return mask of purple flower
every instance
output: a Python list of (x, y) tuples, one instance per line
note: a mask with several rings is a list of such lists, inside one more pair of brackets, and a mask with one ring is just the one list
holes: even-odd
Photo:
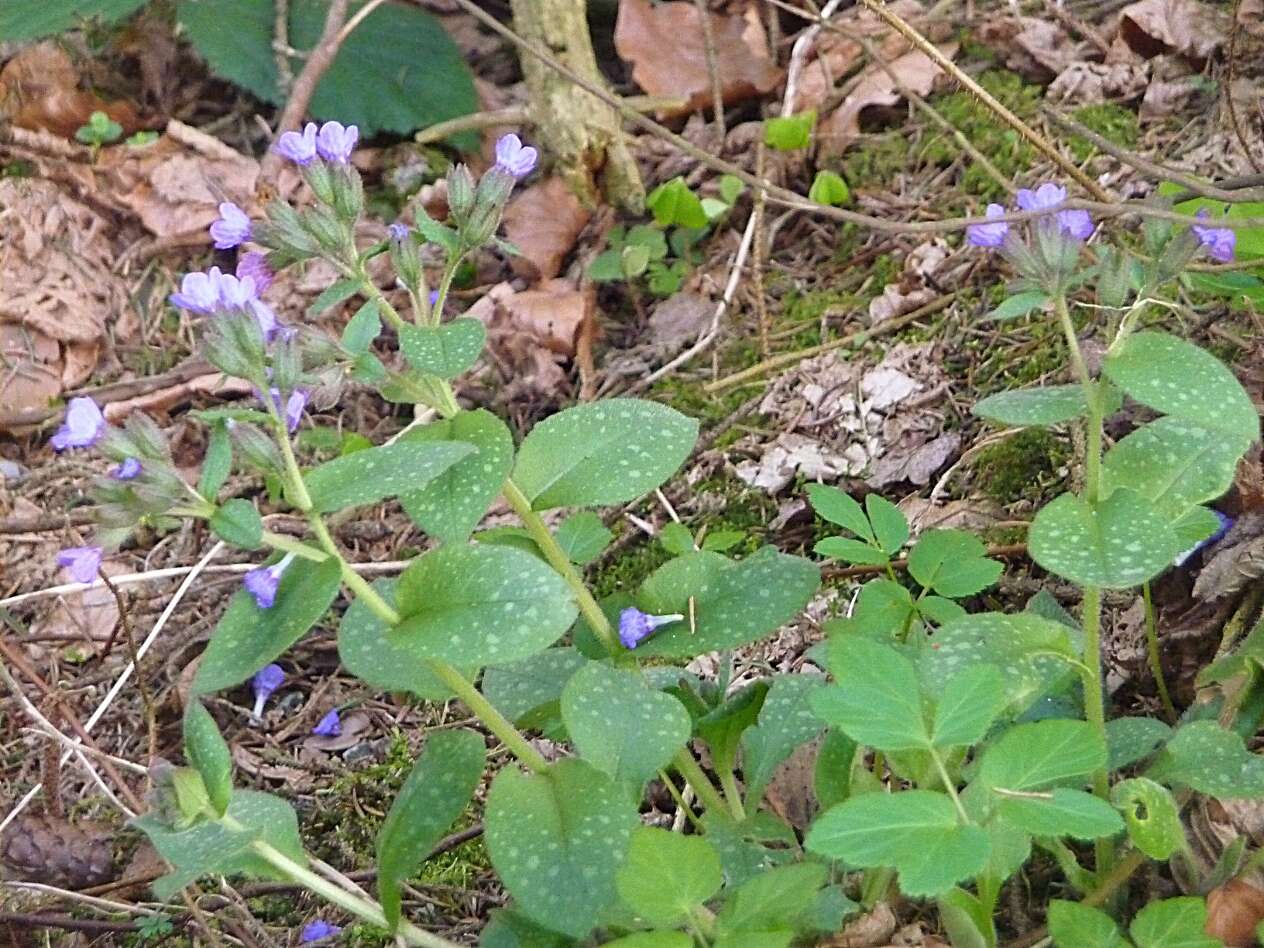
[(396, 222), (389, 225), (388, 228), (390, 239), (396, 242), (403, 242), (407, 240), (410, 234), (410, 228), (404, 223)]
[(317, 150), (317, 127), (315, 123), (308, 122), (302, 132), (290, 131), (286, 132), (280, 136), (276, 145), (276, 150), (285, 158), (299, 165), (306, 165), (316, 158)]
[(300, 937), (300, 943), (308, 943), (336, 935), (342, 931), (340, 927), (319, 919), (317, 919), (303, 927)]
[(1179, 554), (1173, 562), (1175, 566), (1181, 566), (1195, 554), (1202, 549), (1222, 540), (1235, 523), (1235, 519), (1230, 517), (1218, 510), (1212, 509), (1212, 513), (1216, 516), (1219, 522), (1219, 527), (1212, 535)]
[[(993, 223), (968, 225), (967, 230), (967, 241), (972, 245), (978, 247), (997, 247), (1001, 245), (1009, 230), (1009, 223), (1002, 221)], [(995, 218), (1003, 216), (1006, 212), (1006, 208), (999, 204), (989, 203), (986, 209), (986, 217)]]
[(535, 148), (523, 145), (518, 135), (510, 133), (500, 138), (495, 145), (496, 166), (518, 180), (528, 175), (535, 168), (539, 154)]
[(70, 400), (63, 423), (52, 437), (51, 442), (54, 449), (59, 452), (69, 448), (89, 447), (95, 444), (105, 432), (107, 425), (101, 410), (90, 397), (80, 396)]
[(136, 457), (126, 457), (111, 473), (111, 477), (118, 480), (131, 480), (139, 476), (142, 470), (141, 462)]
[(1066, 202), (1067, 196), (1066, 189), (1053, 183), (1045, 183), (1038, 186), (1034, 191), (1029, 189), (1021, 189), (1017, 192), (1016, 201), (1020, 209), (1024, 211), (1042, 211), (1051, 210)]
[(1092, 235), (1094, 228), (1093, 222), (1088, 212), (1081, 209), (1061, 210), (1056, 217), (1062, 230), (1077, 240), (1085, 240)]
[(265, 254), (255, 251), (250, 251), (239, 257), (235, 272), (239, 279), (253, 279), (256, 293), (262, 295), (271, 284), (274, 276), (268, 265)]
[(273, 310), (264, 302), (256, 298), (249, 301), (249, 307), (255, 317), (266, 340), (271, 340), (281, 328), (280, 323)]
[(57, 564), (66, 569), (74, 581), (80, 583), (91, 583), (96, 579), (99, 572), (103, 551), (99, 546), (72, 547), (61, 551), (57, 555)]
[(246, 309), (252, 301), (257, 299), (256, 286), (253, 277), (248, 276), (240, 278), (233, 274), (219, 274), (218, 278), (219, 294), (219, 301), (222, 307), (229, 309)]
[(274, 603), (282, 575), (295, 555), (291, 553), (286, 555), (279, 562), (271, 566), (260, 567), (247, 572), (243, 580), (244, 587), (254, 598), (259, 609), (270, 609)]
[(211, 314), (220, 304), (220, 280), (222, 275), (219, 267), (213, 267), (207, 272), (191, 272), (183, 277), (180, 290), (169, 297), (171, 303), (178, 307), (202, 314)]
[(683, 620), (684, 616), (679, 614), (652, 616), (634, 607), (629, 607), (621, 611), (618, 636), (621, 642), (627, 649), (634, 649), (642, 641), (648, 637), (659, 627)]
[(284, 407), (284, 415), (288, 429), (291, 433), (297, 430), (301, 422), (304, 410), (308, 400), (308, 392), (296, 388), (289, 396)]
[(342, 730), (340, 718), (337, 709), (332, 709), (324, 716), (312, 730), (312, 734), (320, 736), (332, 737), (336, 737), (340, 735)]
[(225, 201), (218, 205), (220, 217), (210, 225), (209, 231), (217, 249), (231, 249), (251, 239), (251, 220), (235, 203)]
[(316, 148), (320, 156), (326, 160), (344, 164), (349, 160), (358, 140), (359, 133), (356, 125), (344, 126), (336, 121), (328, 121), (320, 127), (316, 140)]
[[(1236, 232), (1228, 228), (1218, 228), (1192, 225), (1191, 229), (1198, 239), (1201, 246), (1207, 250), (1209, 256), (1220, 262), (1225, 263), (1231, 262), (1234, 258), (1236, 239)], [(1200, 219), (1207, 220), (1210, 216), (1207, 209), (1203, 208), (1198, 211), (1196, 216)]]
[(252, 713), (255, 718), (261, 717), (264, 705), (270, 695), (276, 691), (285, 681), (285, 675), (283, 669), (275, 663), (266, 666), (255, 673), (251, 682), (255, 700)]

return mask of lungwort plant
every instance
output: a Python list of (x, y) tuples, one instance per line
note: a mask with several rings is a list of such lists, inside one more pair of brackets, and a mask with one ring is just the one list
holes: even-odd
[[(261, 558), (225, 611), (197, 668), (184, 721), (185, 765), (156, 767), (152, 808), (136, 821), (174, 870), (154, 885), (163, 900), (208, 873), (290, 880), (411, 945), (452, 945), (403, 916), (401, 889), (484, 783), (489, 762), (485, 737), (464, 728), (431, 732), (378, 833), (375, 899), (320, 871), (305, 853), (294, 810), (280, 796), (234, 787), (231, 753), (203, 698), (253, 682), (262, 707), (288, 648), (335, 614), (340, 662), (370, 688), (432, 702), (460, 700), (510, 755), (486, 788), (484, 815), (488, 854), (512, 901), (483, 931), (483, 945), (762, 948), (815, 943), (858, 911), (897, 894), (936, 902), (941, 926), (955, 946), (996, 946), (994, 916), (1002, 886), (1032, 859), (1044, 859), (1063, 876), (1048, 919), (1058, 945), (1204, 946), (1202, 894), (1238, 866), (1203, 867), (1189, 858), (1178, 810), (1190, 793), (1264, 797), (1264, 766), (1242, 744), (1264, 710), (1259, 700), (1200, 707), (1174, 732), (1156, 719), (1107, 719), (1099, 661), (1101, 591), (1142, 585), (1220, 527), (1208, 504), (1226, 489), (1238, 458), (1258, 433), (1254, 408), (1230, 372), (1211, 356), (1176, 336), (1146, 327), (1160, 291), (1203, 246), (1223, 257), (1224, 232), (1149, 227), (1143, 255), (1097, 247), (1095, 264), (1082, 264), (1088, 216), (1059, 208), (1059, 188), (1019, 193), (1020, 206), (1048, 212), (1027, 228), (992, 221), (971, 231), (972, 243), (998, 247), (1017, 267), (1026, 304), (1049, 306), (1063, 328), (1077, 383), (996, 395), (976, 407), (982, 417), (1006, 425), (1085, 424), (1082, 486), (1047, 505), (1030, 527), (1030, 552), (1043, 568), (1084, 588), (1079, 624), (1046, 595), (1020, 614), (967, 613), (962, 604), (995, 582), (1002, 569), (971, 534), (927, 530), (906, 552), (908, 583), (895, 571), (910, 536), (901, 511), (874, 495), (861, 504), (829, 486), (809, 489), (816, 512), (848, 533), (819, 544), (820, 554), (884, 568), (817, 650), (830, 675), (779, 675), (737, 687), (725, 661), (717, 681), (685, 670), (691, 658), (748, 646), (793, 619), (819, 589), (818, 565), (767, 546), (736, 559), (680, 530), (666, 546), (674, 555), (632, 591), (597, 601), (580, 574), (611, 537), (589, 508), (628, 502), (666, 482), (692, 452), (697, 424), (662, 404), (625, 398), (567, 408), (537, 425), (519, 442), (491, 412), (462, 408), (450, 383), (479, 359), (485, 329), (471, 317), (443, 318), (454, 271), (473, 250), (493, 243), (506, 199), (537, 158), (512, 135), (499, 142), (496, 165), (476, 182), (463, 165), (448, 173), (449, 221), (419, 217), (361, 245), (362, 183), (349, 161), (357, 131), (331, 123), (282, 136), (280, 151), (301, 170), (314, 200), (302, 210), (275, 202), (260, 222), (225, 204), (211, 234), (220, 248), (254, 243), (234, 273), (189, 273), (172, 301), (199, 318), (207, 359), (257, 389), (259, 406), (201, 412), (210, 445), (195, 488), (177, 473), (161, 432), (140, 414), (111, 429), (91, 401), (76, 399), (53, 443), (60, 450), (95, 445), (118, 465), (95, 485), (100, 545), (65, 551), (62, 561), (82, 580), (139, 526), (160, 530), (197, 517), (224, 542)], [(293, 447), (310, 397), (348, 377), (375, 387), (387, 401), (415, 405), (415, 421), (391, 440), (303, 469)], [(433, 542), (396, 578), (367, 583), (338, 550), (326, 518), (393, 497)], [(275, 271), (321, 258), (340, 274), (310, 309), (360, 301), (339, 342), (304, 326), (283, 326), (264, 299)], [(777, 767), (805, 743), (817, 742), (814, 789), (822, 809), (804, 838), (762, 804)], [(1109, 896), (1142, 860), (1171, 861), (1192, 895), (1145, 907), (1123, 934), (1108, 914)], [(263, 476), (277, 499), (307, 520), (306, 540), (269, 530), (250, 499), (220, 496), (233, 464)], [(1099, 373), (1089, 372), (1068, 297), (1095, 282), (1097, 302), (1077, 309), (1109, 345)], [(1103, 453), (1102, 423), (1125, 395), (1160, 414)], [(678, 831), (644, 825), (637, 811), (652, 780), (677, 799)], [(497, 496), (516, 512), (522, 527), (475, 532)], [(392, 267), (402, 314), (368, 274), (384, 255)], [(562, 743), (561, 757), (550, 761), (524, 733), (535, 729)], [(541, 514), (571, 510), (554, 530)]]

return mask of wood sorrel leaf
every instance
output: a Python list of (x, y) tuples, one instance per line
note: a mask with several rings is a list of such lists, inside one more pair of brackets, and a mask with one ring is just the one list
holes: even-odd
[(402, 437), (401, 442), (455, 442), (473, 445), (475, 451), (440, 473), (419, 489), (401, 491), (398, 498), (405, 511), (423, 530), (445, 543), (457, 543), (466, 540), (502, 489), (513, 461), (513, 440), (505, 424), (485, 409), (469, 411), (411, 430)]
[(1183, 516), (1190, 507), (1215, 499), (1229, 489), (1244, 445), (1226, 436), (1224, 431), (1180, 417), (1170, 416), (1159, 418), (1135, 430), (1116, 444), (1104, 457), (1103, 468), (1105, 489), (1128, 488), (1149, 500), (1164, 518), (1174, 519)]
[(202, 695), (238, 684), (281, 655), (324, 616), (338, 593), (341, 574), (339, 563), (332, 558), (319, 562), (296, 559), (286, 569), (281, 578), (274, 605), (262, 610), (244, 588), (235, 594), (217, 626), (201, 659), (192, 687), (193, 695)]
[(918, 583), (944, 596), (959, 598), (973, 595), (997, 582), (1003, 567), (1000, 562), (986, 557), (986, 546), (974, 535), (964, 530), (946, 529), (932, 529), (924, 531), (909, 553), (908, 562), (909, 572)]
[(414, 660), (438, 659), (460, 667), (478, 667), (516, 661), (544, 650), (566, 632), (577, 615), (577, 607), (561, 577), (536, 557), (509, 547), (479, 545), (463, 547), (445, 546), (418, 556), (398, 579), (397, 595), (402, 621), (387, 632), (384, 640)]
[(1092, 504), (1074, 494), (1064, 493), (1039, 511), (1030, 528), (1028, 540), (1030, 556), (1043, 568), (1083, 586), (1126, 588), (1138, 585), (1167, 569), (1181, 550), (1167, 517), (1134, 490), (1119, 488), (1098, 503)]
[(746, 787), (747, 810), (753, 812), (776, 769), (800, 745), (815, 738), (824, 727), (810, 705), (811, 695), (824, 687), (824, 680), (815, 675), (795, 674), (774, 676), (759, 713), (757, 725), (746, 730), (743, 735), (743, 775)]
[(623, 903), (652, 926), (670, 927), (687, 919), (691, 910), (705, 902), (718, 892), (723, 883), (720, 859), (713, 845), (705, 836), (686, 836), (663, 829), (641, 826), (633, 830), (627, 860), (616, 875), (616, 886)]
[(484, 674), (481, 689), (486, 698), (505, 716), (515, 722), (545, 706), (559, 701), (564, 687), (573, 675), (590, 661), (573, 648), (567, 646), (548, 649), (520, 661), (488, 668)]
[(910, 897), (939, 896), (961, 881), (974, 877), (987, 865), (988, 836), (979, 827), (961, 824), (953, 804), (946, 795), (922, 789), (893, 793), (865, 793), (827, 810), (814, 824), (805, 841), (806, 848), (832, 859), (840, 859), (862, 868), (885, 866), (897, 869), (901, 892)]
[(627, 856), (632, 829), (638, 823), (637, 810), (623, 787), (582, 760), (571, 758), (555, 762), (546, 773), (525, 774), (509, 766), (497, 775), (488, 794), (486, 809), (486, 844), (494, 867), (521, 911), (541, 926), (578, 938), (586, 936), (597, 923), (601, 912), (616, 902), (615, 875)]
[(644, 582), (636, 597), (639, 608), (652, 615), (677, 614), (696, 617), (696, 627), (692, 629), (687, 621), (668, 626), (638, 646), (637, 653), (651, 656), (690, 657), (710, 651), (734, 648), (752, 642), (789, 621), (806, 605), (820, 584), (819, 567), (804, 558), (783, 554), (769, 545), (737, 562), (712, 552), (696, 552), (680, 556), (663, 565)]
[(717, 917), (718, 928), (722, 935), (730, 938), (744, 934), (756, 936), (748, 944), (764, 944), (757, 939), (761, 933), (787, 929), (791, 932), (805, 927), (820, 890), (828, 878), (828, 867), (812, 861), (770, 869), (744, 882), (730, 893)]
[(470, 801), (481, 780), (486, 760), (484, 738), (469, 730), (433, 731), (428, 737), (422, 753), (400, 789), (377, 836), (378, 894), (390, 931), (398, 925), (401, 905), (400, 886), (417, 868)]
[(1081, 417), (1086, 413), (1086, 402), (1082, 385), (1076, 384), (1066, 384), (1001, 392), (983, 399), (976, 403), (973, 409), (974, 414), (989, 421), (1012, 427), (1054, 425)]
[(229, 805), (232, 795), (232, 764), (231, 753), (215, 721), (199, 699), (194, 698), (189, 701), (184, 718), (184, 737), (185, 755), (188, 761), (201, 775), (211, 803), (217, 814), (222, 816)]
[(1163, 861), (1185, 846), (1186, 840), (1177, 802), (1167, 788), (1145, 777), (1126, 779), (1113, 787), (1111, 793), (1112, 803), (1122, 811), (1130, 840), (1137, 848), (1152, 859)]
[(392, 496), (422, 488), (431, 480), (477, 450), (472, 444), (449, 441), (402, 441), (363, 450), (328, 461), (305, 473), (304, 480), (316, 513), (329, 513), (345, 508), (367, 504)]
[(477, 360), (483, 349), (486, 339), (486, 331), (481, 321), (471, 317), (462, 317), (435, 327), (406, 325), (398, 328), (400, 345), (409, 364), (420, 371), (445, 379), (453, 378), (471, 367)]
[(1088, 722), (1062, 719), (1050, 719), (1013, 726), (983, 753), (977, 779), (984, 786), (1018, 792), (1041, 791), (1057, 786), (1072, 785), (1085, 782), (1092, 773), (1106, 764), (1106, 749), (1102, 739)]
[(689, 456), (697, 437), (697, 422), (664, 405), (639, 399), (612, 399), (568, 408), (537, 424), (522, 443), (513, 475), (517, 485), (538, 511), (555, 507), (622, 503), (635, 498), (663, 484)]
[(843, 537), (827, 537), (817, 542), (812, 550), (819, 555), (840, 559), (851, 563), (865, 565), (886, 565), (889, 561), (889, 557), (874, 545), (855, 539)]
[(1207, 908), (1203, 898), (1190, 896), (1174, 898), (1151, 903), (1140, 910), (1129, 927), (1129, 933), (1139, 948), (1224, 948), (1224, 943), (1218, 938), (1205, 934), (1207, 918)]
[(897, 635), (907, 628), (916, 612), (912, 596), (908, 589), (896, 581), (888, 579), (875, 579), (865, 584), (861, 590), (850, 618), (842, 621), (848, 629), (864, 635), (887, 638)]
[(155, 881), (154, 891), (158, 898), (165, 900), (200, 877), (208, 874), (243, 875), (253, 878), (276, 879), (284, 878), (278, 871), (250, 850), (250, 844), (257, 840), (266, 842), (300, 865), (306, 865), (307, 859), (299, 835), (296, 815), (289, 803), (274, 795), (248, 790), (240, 790), (232, 795), (226, 814), (240, 829), (216, 820), (203, 821), (183, 831), (173, 832), (152, 812), (133, 820), (132, 825), (142, 830), (163, 858), (172, 865), (174, 872)]
[(638, 787), (665, 766), (690, 737), (692, 723), (689, 713), (677, 698), (665, 692), (653, 690), (637, 672), (616, 668), (604, 663), (592, 662), (580, 669), (570, 678), (561, 694), (561, 713), (568, 732), (583, 759), (618, 782)]
[(1259, 417), (1248, 395), (1231, 371), (1219, 360), (1201, 348), (1171, 335), (1148, 331), (1131, 334), (1118, 351), (1107, 355), (1103, 365), (1104, 373), (1134, 399), (1162, 413), (1185, 418), (1223, 431), (1241, 451), (1259, 437)]
[(1058, 948), (1125, 948), (1128, 944), (1123, 934), (1110, 916), (1098, 909), (1077, 903), (1061, 900), (1054, 900), (1049, 905), (1048, 920), (1049, 930)]
[(824, 519), (847, 529), (874, 546), (878, 543), (868, 518), (860, 504), (851, 496), (836, 488), (821, 484), (810, 484), (806, 488), (810, 502), (815, 512)]
[(263, 524), (254, 504), (243, 498), (231, 498), (216, 510), (209, 522), (213, 531), (220, 539), (242, 549), (251, 550), (258, 549), (262, 544)]
[(1222, 728), (1215, 721), (1197, 721), (1182, 726), (1164, 747), (1146, 772), (1146, 777), (1168, 784), (1180, 784), (1217, 798), (1264, 798), (1264, 757), (1248, 752), (1239, 734)]
[(1057, 787), (1049, 795), (1029, 796), (1003, 796), (997, 803), (997, 813), (1005, 821), (1035, 836), (1044, 837), (1059, 837), (1066, 836), (1086, 840), (1112, 835), (1123, 829), (1123, 821), (1117, 811), (1107, 802), (1081, 790)]
[[(424, 662), (419, 662), (413, 652), (387, 636), (389, 626), (369, 609), (362, 599), (355, 598), (343, 616), (338, 632), (338, 651), (341, 662), (352, 674), (380, 691), (409, 692), (427, 701), (445, 701), (453, 697), (452, 691), (432, 673)], [(396, 603), (397, 579), (380, 579), (371, 586), (392, 608)], [(458, 669), (468, 678), (477, 673), (478, 667), (457, 665)]]

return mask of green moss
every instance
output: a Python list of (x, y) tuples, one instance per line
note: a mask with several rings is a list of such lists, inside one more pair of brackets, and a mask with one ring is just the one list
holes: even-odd
[(984, 494), (1002, 503), (1011, 503), (1022, 500), (1039, 503), (1049, 495), (1054, 487), (1062, 484), (1063, 476), (1057, 472), (1070, 461), (1070, 453), (1065, 443), (1046, 430), (1033, 428), (1022, 431), (1003, 440), (981, 452), (974, 468)]
[(841, 174), (851, 188), (886, 185), (899, 173), (910, 170), (910, 147), (906, 132), (902, 129), (883, 134), (867, 137), (862, 146), (850, 149), (841, 163)]
[[(1139, 131), (1138, 119), (1135, 113), (1114, 103), (1104, 103), (1081, 107), (1071, 114), (1075, 120), (1115, 144), (1125, 148), (1133, 148), (1137, 142)], [(1087, 139), (1072, 135), (1067, 137), (1067, 141), (1077, 162), (1083, 162), (1097, 150)]]
[(592, 588), (599, 599), (621, 592), (632, 593), (659, 566), (666, 562), (671, 556), (660, 544), (648, 539), (622, 550), (615, 559), (592, 576)]

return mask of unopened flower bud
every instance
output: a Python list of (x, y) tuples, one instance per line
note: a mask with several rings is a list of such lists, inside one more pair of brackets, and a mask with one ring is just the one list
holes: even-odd
[(265, 474), (274, 473), (280, 470), (283, 464), (279, 450), (273, 440), (258, 427), (248, 422), (233, 422), (229, 428), (230, 436), (238, 455), (244, 463)]
[(302, 355), (297, 335), (284, 335), (273, 344), (270, 381), (274, 387), (287, 391), (292, 390), (299, 383), (302, 369)]
[(391, 224), (390, 254), (393, 266), (400, 281), (406, 288), (415, 293), (420, 291), (422, 270), (419, 250), (407, 226), (400, 224)]
[(333, 197), (332, 205), (339, 218), (345, 222), (352, 223), (357, 220), (363, 210), (364, 202), (362, 181), (358, 171), (350, 164), (334, 165), (330, 171)]
[(461, 239), (465, 249), (470, 250), (480, 247), (488, 242), (495, 233), (499, 225), (501, 216), (501, 207), (480, 200), (461, 229)]
[(306, 231), (324, 251), (333, 254), (340, 254), (346, 247), (349, 242), (349, 236), (344, 225), (331, 210), (319, 206), (307, 211), (303, 216), (303, 224)]
[(452, 219), (459, 224), (467, 217), (473, 209), (475, 201), (475, 184), (467, 166), (463, 164), (458, 164), (449, 172), (447, 180), (448, 190), (448, 205)]
[(319, 202), (326, 205), (332, 205), (334, 201), (334, 186), (332, 169), (322, 161), (314, 161), (303, 167), (302, 171), (304, 179)]

